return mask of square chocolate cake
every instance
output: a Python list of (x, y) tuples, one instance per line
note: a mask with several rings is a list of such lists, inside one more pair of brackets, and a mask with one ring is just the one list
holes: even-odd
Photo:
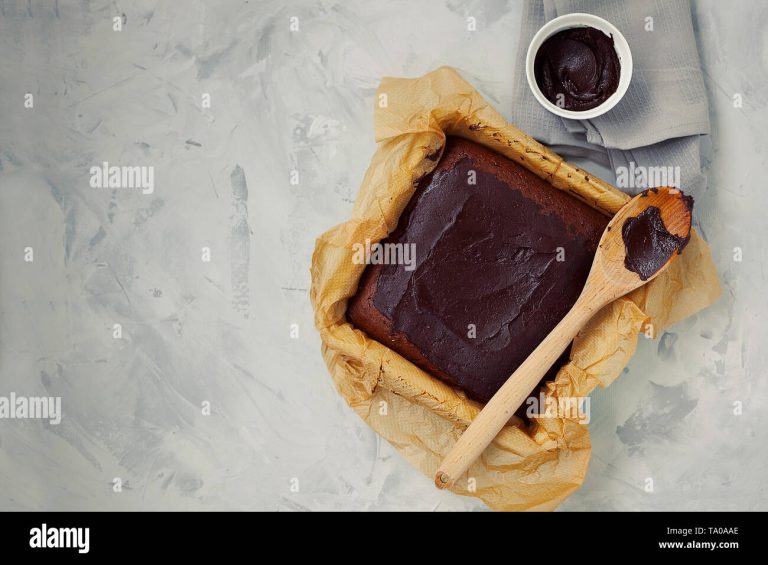
[(574, 197), (554, 187), (520, 165), (480, 145), (460, 138), (449, 138), (436, 169), (421, 181), (394, 230), (384, 242), (410, 246), (415, 252), (413, 264), (368, 264), (355, 295), (348, 303), (347, 316), (350, 323), (439, 379), (464, 390), (471, 399), (486, 402), (572, 307), (584, 286), (600, 237), (610, 219)]

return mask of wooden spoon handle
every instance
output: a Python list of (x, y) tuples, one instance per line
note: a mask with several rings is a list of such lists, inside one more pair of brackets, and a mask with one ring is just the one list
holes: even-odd
[(589, 305), (589, 301), (580, 299), (561, 321), (507, 380), (471, 423), (441, 464), (435, 476), (435, 483), (438, 488), (449, 488), (470, 466), (482, 453), (523, 403), (545, 374), (592, 315), (594, 311)]

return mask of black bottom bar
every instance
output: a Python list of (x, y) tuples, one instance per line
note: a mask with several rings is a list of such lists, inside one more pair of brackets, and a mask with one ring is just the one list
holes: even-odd
[[(1, 514), (0, 547), (3, 556), (43, 557), (70, 561), (108, 557), (131, 558), (171, 556), (175, 559), (250, 555), (254, 558), (283, 555), (290, 557), (316, 552), (323, 557), (361, 557), (372, 551), (380, 552), (384, 546), (392, 558), (407, 552), (409, 558), (420, 552), (434, 561), (448, 547), (464, 544), (482, 553), (482, 546), (507, 547), (514, 561), (527, 554), (535, 558), (543, 558), (551, 552), (579, 550), (584, 558), (600, 547), (628, 556), (659, 555), (700, 557), (705, 554), (726, 558), (740, 552), (758, 549), (764, 539), (761, 526), (765, 521), (764, 513), (603, 513), (505, 514), (479, 513), (461, 516), (380, 513), (356, 514), (273, 514), (240, 512), (224, 513), (5, 513)], [(570, 542), (587, 534), (591, 546), (568, 547)], [(499, 539), (499, 531), (508, 533)]]

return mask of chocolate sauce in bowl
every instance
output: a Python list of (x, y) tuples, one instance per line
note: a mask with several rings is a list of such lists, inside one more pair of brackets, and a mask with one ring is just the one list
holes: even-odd
[(614, 46), (614, 38), (597, 29), (590, 27), (578, 27), (561, 31), (546, 39), (536, 53), (534, 64), (534, 73), (537, 84), (543, 95), (551, 102), (561, 108), (573, 111), (584, 111), (597, 107), (610, 97), (618, 88), (621, 71), (621, 64)]

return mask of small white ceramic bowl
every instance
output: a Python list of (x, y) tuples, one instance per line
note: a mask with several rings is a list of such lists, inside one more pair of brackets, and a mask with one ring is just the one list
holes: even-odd
[[(573, 119), (591, 119), (606, 113), (618, 103), (626, 92), (631, 80), (633, 68), (632, 56), (628, 43), (620, 31), (611, 23), (599, 17), (584, 13), (571, 13), (556, 18), (546, 23), (534, 36), (529, 46), (526, 58), (526, 76), (533, 95), (542, 106), (551, 112), (561, 117)], [(536, 81), (534, 71), (534, 63), (537, 52), (546, 39), (563, 30), (579, 27), (590, 27), (600, 30), (613, 38), (614, 46), (620, 62), (620, 75), (617, 90), (599, 106), (588, 110), (580, 111), (566, 110), (549, 101), (542, 93)]]

